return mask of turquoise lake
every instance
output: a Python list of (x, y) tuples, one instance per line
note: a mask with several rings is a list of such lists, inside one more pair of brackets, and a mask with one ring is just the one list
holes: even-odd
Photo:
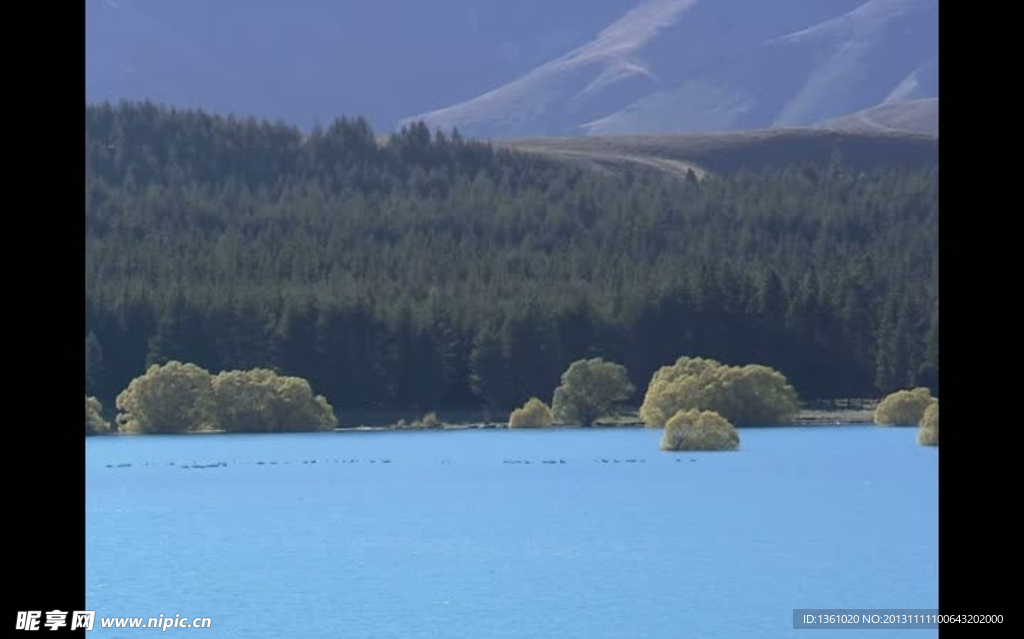
[[(228, 639), (331, 637), (361, 639), (501, 639), (524, 638), (634, 639), (819, 637), (835, 633), (793, 630), (793, 608), (938, 608), (938, 450), (916, 445), (916, 428), (840, 427), (741, 429), (740, 451), (717, 453), (668, 453), (658, 450), (661, 431), (640, 428), (101, 437), (87, 439), (86, 514), (87, 608), (97, 611), (95, 637), (207, 636)], [(211, 629), (99, 629), (100, 616), (158, 617), (211, 617)], [(938, 630), (870, 630), (842, 630), (843, 639), (937, 637)]]

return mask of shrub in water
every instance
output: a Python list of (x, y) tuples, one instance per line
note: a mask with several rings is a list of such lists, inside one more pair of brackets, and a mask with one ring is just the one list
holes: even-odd
[(117, 396), (116, 405), (119, 412), (116, 419), (121, 431), (136, 433), (177, 433), (199, 430), (211, 427), (213, 420), (213, 392), (210, 373), (198, 366), (172, 361), (162, 365), (151, 365), (145, 374), (132, 380), (128, 387)]
[(792, 420), (800, 409), (797, 393), (780, 372), (763, 365), (728, 366), (711, 359), (684, 357), (671, 366), (662, 367), (653, 375), (640, 410), (641, 420), (648, 426), (661, 427), (679, 411), (693, 409), (715, 411), (732, 423), (745, 426), (785, 424)]
[(258, 368), (246, 371), (225, 371), (212, 378), (216, 422), (219, 427), (231, 432), (294, 432), (328, 430), (336, 427), (337, 421), (332, 407), (322, 395), (315, 396), (307, 380), (297, 377), (279, 375), (271, 370)]
[(934, 400), (928, 388), (919, 387), (909, 390), (900, 390), (885, 397), (877, 406), (874, 417), (875, 423), (879, 425), (893, 425), (912, 426), (920, 423), (928, 406)]
[(692, 409), (684, 411), (679, 411), (666, 422), (661, 445), (661, 450), (672, 451), (706, 451), (735, 450), (739, 444), (739, 436), (732, 424), (716, 412)]
[(102, 404), (94, 397), (86, 396), (85, 401), (85, 425), (86, 435), (93, 435), (110, 431), (110, 423), (102, 418)]
[(919, 444), (929, 446), (938, 446), (939, 442), (939, 410), (938, 401), (934, 400), (927, 408), (924, 413), (919, 426), (918, 439)]
[(555, 389), (552, 405), (553, 416), (563, 423), (577, 423), (588, 426), (598, 419), (613, 413), (616, 404), (628, 398), (635, 390), (623, 366), (597, 358), (573, 362), (561, 377), (561, 385)]
[(509, 418), (509, 428), (529, 428), (550, 427), (553, 423), (553, 418), (552, 411), (544, 402), (537, 398), (533, 397), (526, 402), (523, 407), (513, 410)]

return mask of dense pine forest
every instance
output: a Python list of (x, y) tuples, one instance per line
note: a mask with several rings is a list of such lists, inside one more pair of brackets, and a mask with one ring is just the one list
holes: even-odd
[(789, 164), (686, 180), (646, 173), (604, 174), (414, 126), (380, 140), (363, 119), (341, 119), (308, 135), (287, 124), (228, 118), (143, 104), (86, 107), (86, 391), (107, 403), (149, 364), (180, 359), (216, 371), (264, 367), (305, 378), (337, 408), (395, 408), (425, 410), (486, 405), (503, 411), (537, 395), (547, 400), (570, 361), (597, 356), (623, 364), (641, 396), (654, 371), (684, 355), (707, 356), (728, 364), (761, 363), (785, 373), (803, 399), (877, 396), (905, 386), (926, 386), (938, 393), (938, 168), (852, 171), (838, 158), (824, 166)]

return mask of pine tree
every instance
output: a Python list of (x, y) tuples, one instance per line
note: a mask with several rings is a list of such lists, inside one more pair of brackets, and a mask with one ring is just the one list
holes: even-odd
[(107, 372), (104, 364), (102, 347), (94, 331), (89, 331), (85, 339), (85, 371), (86, 395), (101, 397), (110, 397), (107, 385)]

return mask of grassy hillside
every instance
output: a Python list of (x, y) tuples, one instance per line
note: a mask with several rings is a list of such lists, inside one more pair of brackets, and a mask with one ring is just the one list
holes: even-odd
[(939, 109), (938, 98), (926, 98), (881, 105), (838, 118), (828, 120), (819, 124), (818, 128), (853, 131), (882, 131), (887, 132), (898, 131), (913, 132), (930, 135), (938, 135), (938, 127)]
[(836, 131), (813, 129), (773, 129), (739, 132), (593, 137), (549, 138), (531, 138), (495, 142), (496, 145), (570, 161), (591, 168), (615, 171), (624, 167), (649, 167), (674, 176), (685, 176), (687, 169), (692, 169), (699, 177), (707, 173), (730, 173), (743, 169), (760, 169), (796, 164), (825, 165), (835, 158), (853, 169), (871, 170), (888, 166), (914, 169), (937, 165), (938, 139), (927, 135), (868, 131)]

